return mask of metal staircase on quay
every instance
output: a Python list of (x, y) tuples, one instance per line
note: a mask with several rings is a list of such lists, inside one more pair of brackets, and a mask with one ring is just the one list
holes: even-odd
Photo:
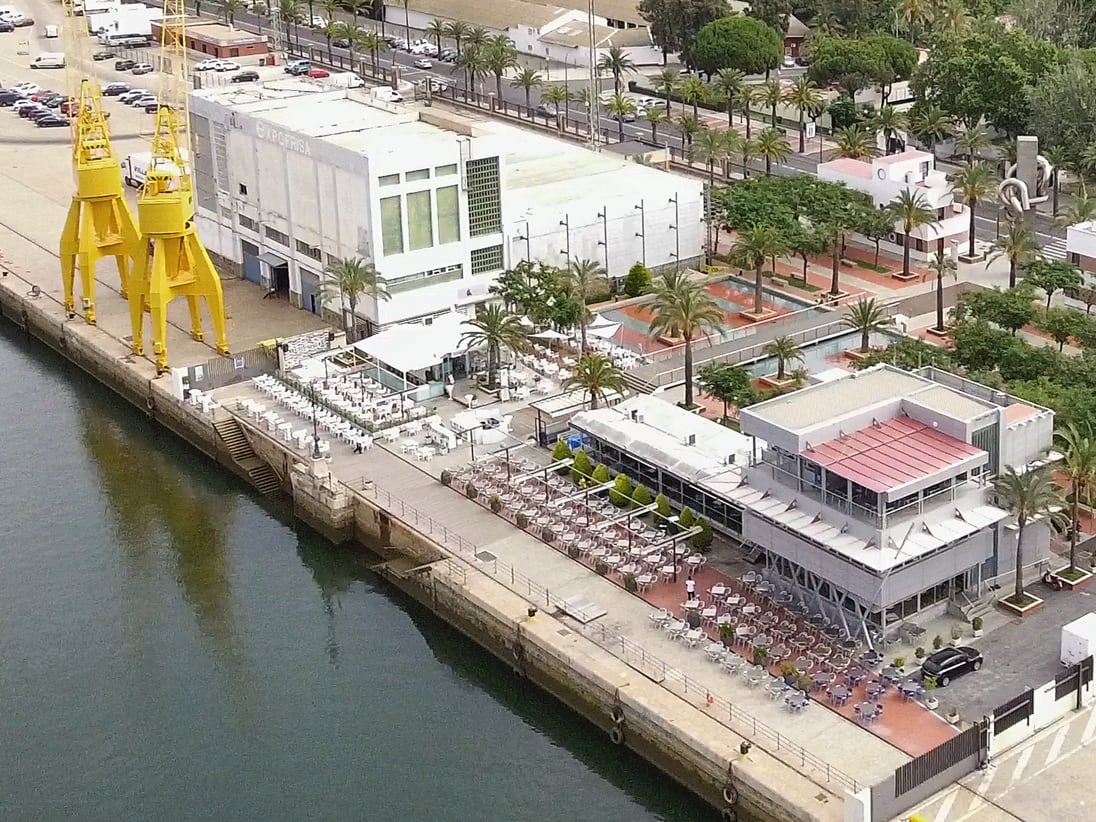
[(244, 471), (255, 488), (266, 497), (280, 490), (281, 482), (277, 474), (269, 465), (256, 455), (235, 416), (225, 419), (214, 422), (213, 426), (233, 461)]

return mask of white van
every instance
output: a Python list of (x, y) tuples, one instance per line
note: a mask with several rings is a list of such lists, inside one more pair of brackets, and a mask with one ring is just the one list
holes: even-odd
[(404, 101), (403, 96), (389, 86), (379, 86), (371, 89), (371, 93), (374, 98), (381, 101), (393, 103), (399, 103)]
[(343, 88), (362, 88), (365, 84), (363, 79), (356, 74), (347, 72), (335, 73), (320, 81), (326, 84)]
[[(127, 186), (139, 188), (145, 184), (149, 168), (152, 161), (152, 152), (139, 152), (126, 156), (121, 164), (123, 181)], [(180, 172), (175, 164), (165, 160), (159, 160), (160, 167), (171, 172), (175, 177)]]
[(65, 57), (63, 53), (56, 52), (54, 53), (43, 53), (35, 57), (30, 66), (33, 69), (60, 68), (65, 68)]
[(50, 39), (58, 38), (60, 35), (60, 27), (57, 25), (46, 25), (44, 28), (44, 37)]
[(2, 5), (0, 8), (0, 18), (7, 19), (20, 14), (19, 10), (15, 6), (7, 5)]

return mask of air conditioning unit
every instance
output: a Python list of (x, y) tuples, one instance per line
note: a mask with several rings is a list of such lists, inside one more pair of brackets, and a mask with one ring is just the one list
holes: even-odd
[(688, 446), (693, 446), (696, 442), (696, 437), (695, 433), (691, 433), (684, 436), (683, 443)]
[(724, 460), (724, 465), (730, 466), (736, 464), (736, 455), (732, 453), (726, 456)]

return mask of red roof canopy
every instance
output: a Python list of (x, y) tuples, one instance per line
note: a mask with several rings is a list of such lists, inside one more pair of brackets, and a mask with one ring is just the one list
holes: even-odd
[(878, 493), (888, 492), (966, 461), (986, 452), (908, 417), (898, 417), (806, 449), (800, 455), (840, 476)]

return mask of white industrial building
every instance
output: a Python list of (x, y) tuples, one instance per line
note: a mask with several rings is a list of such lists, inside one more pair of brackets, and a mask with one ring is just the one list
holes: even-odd
[(471, 306), (488, 298), (488, 289), (499, 273), (525, 258), (563, 267), (568, 257), (599, 261), (617, 279), (638, 260), (655, 269), (695, 263), (702, 255), (702, 184), (530, 131), (434, 107), (377, 102), (364, 90), (333, 89), (310, 80), (289, 77), (262, 84), (196, 90), (191, 98), (191, 122), (196, 151), (194, 170), (199, 233), (210, 251), (240, 265), (244, 276), (304, 309), (321, 314), (321, 284), (326, 263), (357, 256), (374, 265), (392, 298), (377, 304), (367, 296), (358, 303), (358, 316), (370, 330), (406, 321), (423, 320), (455, 310), (468, 313)]

